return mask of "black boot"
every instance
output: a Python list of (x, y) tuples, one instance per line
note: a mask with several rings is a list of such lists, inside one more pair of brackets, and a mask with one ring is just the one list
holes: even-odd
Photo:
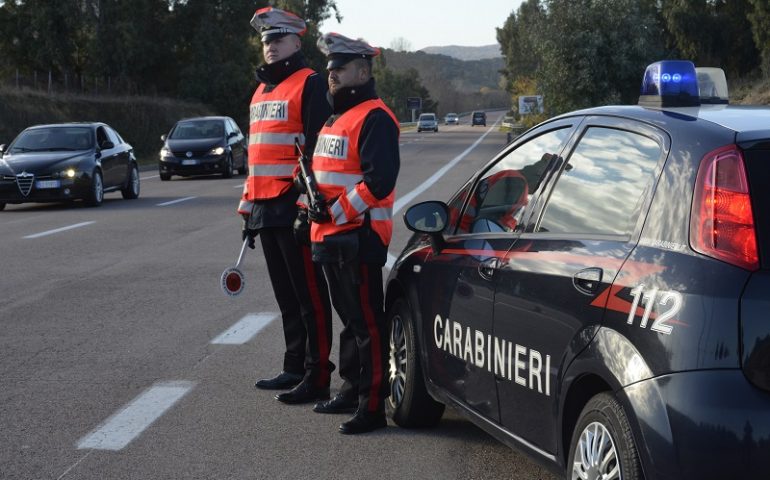
[(329, 398), (329, 387), (317, 387), (313, 385), (313, 382), (307, 380), (302, 382), (290, 391), (279, 394), (275, 396), (277, 400), (287, 404), (301, 404), (313, 402), (319, 400), (325, 400)]
[(339, 393), (333, 399), (322, 402), (316, 403), (313, 409), (314, 412), (319, 413), (335, 414), (344, 413), (355, 413), (358, 407), (358, 399), (357, 395), (353, 396)]
[(255, 387), (260, 389), (275, 390), (291, 389), (299, 384), (303, 378), (303, 374), (297, 374), (283, 371), (272, 378), (259, 380), (255, 383)]
[(386, 427), (387, 423), (385, 415), (383, 412), (375, 412), (359, 411), (348, 421), (339, 426), (339, 432), (343, 434), (356, 434), (370, 432), (374, 430)]

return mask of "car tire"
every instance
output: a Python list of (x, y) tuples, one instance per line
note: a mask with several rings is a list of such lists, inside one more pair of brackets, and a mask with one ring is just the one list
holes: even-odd
[(390, 396), (385, 403), (388, 414), (398, 426), (408, 428), (429, 427), (438, 423), (446, 407), (432, 398), (427, 391), (422, 371), (415, 327), (409, 305), (404, 299), (397, 299), (388, 310), (389, 354), (389, 376)]
[[(600, 393), (589, 400), (581, 413), (571, 439), (567, 478), (612, 478), (621, 478), (625, 480), (643, 480), (643, 475), (639, 457), (632, 434), (630, 424), (622, 406), (614, 396), (609, 393)], [(617, 470), (617, 475), (607, 475)]]
[(92, 177), (91, 187), (85, 199), (85, 203), (89, 206), (93, 207), (97, 207), (102, 204), (104, 197), (104, 187), (102, 174), (100, 170), (94, 170)]
[(124, 186), (121, 190), (122, 197), (125, 199), (138, 199), (140, 192), (140, 183), (139, 172), (137, 166), (132, 164), (129, 169), (129, 173), (128, 177)]
[(171, 174), (165, 173), (161, 173), (159, 174), (161, 182), (162, 181), (169, 181), (171, 178)]
[(245, 155), (243, 155), (242, 158), (242, 164), (237, 170), (239, 175), (245, 175), (248, 171), (247, 159)]
[(233, 162), (232, 157), (229, 153), (226, 157), (225, 162), (223, 167), (222, 176), (223, 178), (228, 179), (233, 177)]

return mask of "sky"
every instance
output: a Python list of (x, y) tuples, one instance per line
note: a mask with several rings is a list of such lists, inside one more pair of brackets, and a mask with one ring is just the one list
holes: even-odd
[(321, 24), (321, 32), (326, 33), (332, 31), (353, 38), (363, 38), (372, 45), (378, 47), (390, 47), (394, 39), (401, 37), (409, 42), (412, 51), (431, 46), (459, 45), (464, 46), (477, 46), (497, 44), (495, 27), (501, 27), (512, 12), (518, 9), (523, 0), (478, 0), (474, 2), (466, 0), (376, 0), (335, 0), (340, 14), (343, 18), (340, 24), (333, 17)]

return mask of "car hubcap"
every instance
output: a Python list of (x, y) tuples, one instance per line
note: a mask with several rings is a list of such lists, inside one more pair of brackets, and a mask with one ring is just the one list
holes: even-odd
[(102, 179), (100, 174), (96, 174), (94, 177), (94, 187), (95, 199), (100, 203), (103, 199), (103, 192)]
[(139, 177), (136, 169), (132, 169), (132, 176), (131, 178), (132, 190), (135, 195), (138, 195), (140, 186), (139, 181)]
[(389, 367), (389, 372), (390, 394), (389, 401), (393, 407), (398, 407), (402, 402), (405, 388), (407, 363), (405, 334), (401, 317), (397, 315), (393, 317), (389, 343), (390, 344)]
[(581, 434), (573, 462), (572, 480), (622, 480), (617, 452), (612, 438), (608, 430), (600, 422), (593, 422), (586, 427)]

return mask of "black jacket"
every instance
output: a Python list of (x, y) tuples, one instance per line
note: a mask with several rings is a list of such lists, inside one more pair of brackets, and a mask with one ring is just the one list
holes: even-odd
[[(320, 129), (331, 113), (331, 107), (328, 102), (327, 97), (328, 88), (326, 77), (316, 72), (307, 78), (304, 86), (302, 98), (302, 118), (304, 126), (305, 144), (305, 152), (308, 156), (312, 156)], [(291, 227), (297, 214), (296, 203), (299, 193), (293, 188), (275, 199), (255, 201), (253, 212), (254, 217), (251, 224), (256, 229), (274, 227)], [(257, 82), (265, 84), (265, 92), (269, 92), (289, 76), (307, 65), (301, 52), (298, 52), (284, 60), (259, 66), (256, 72)]]

